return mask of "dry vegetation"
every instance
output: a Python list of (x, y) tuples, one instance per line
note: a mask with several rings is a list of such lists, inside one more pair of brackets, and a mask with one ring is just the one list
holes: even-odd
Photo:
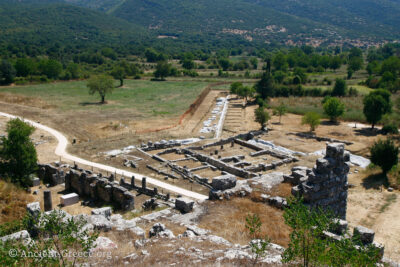
[(26, 205), (32, 201), (32, 196), (25, 191), (10, 183), (0, 180), (0, 224), (1, 224), (15, 220), (19, 220), (25, 215), (26, 211)]
[(245, 198), (235, 198), (229, 201), (217, 202), (209, 202), (205, 204), (207, 209), (206, 214), (201, 217), (199, 224), (200, 227), (210, 230), (214, 234), (222, 237), (233, 243), (238, 243), (244, 245), (250, 241), (250, 237), (245, 226), (245, 219), (248, 214), (258, 214), (263, 224), (261, 230), (261, 236), (267, 235), (271, 240), (271, 242), (284, 246), (287, 246), (289, 241), (290, 228), (284, 223), (283, 216), (283, 211), (269, 206), (265, 204), (253, 202), (251, 199)]

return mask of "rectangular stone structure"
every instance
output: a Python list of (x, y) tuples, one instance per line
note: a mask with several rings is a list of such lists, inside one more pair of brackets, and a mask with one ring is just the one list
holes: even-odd
[(79, 202), (79, 195), (75, 193), (69, 193), (71, 194), (64, 195), (60, 197), (60, 202), (62, 206), (69, 206), (75, 204)]
[(36, 177), (32, 180), (33, 186), (32, 184), (33, 187), (41, 185), (40, 184), (40, 179)]

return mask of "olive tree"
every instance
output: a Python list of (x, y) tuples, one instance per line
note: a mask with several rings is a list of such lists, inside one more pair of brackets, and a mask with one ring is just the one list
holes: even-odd
[(112, 77), (105, 75), (98, 75), (90, 78), (87, 82), (87, 86), (89, 89), (89, 94), (93, 95), (93, 94), (97, 93), (100, 95), (101, 99), (101, 103), (104, 104), (105, 102), (105, 98), (107, 94), (111, 94), (114, 89), (113, 81)]

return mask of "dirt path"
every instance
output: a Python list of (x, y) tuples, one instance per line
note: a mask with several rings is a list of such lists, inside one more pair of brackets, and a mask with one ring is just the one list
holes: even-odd
[[(69, 154), (66, 150), (68, 144), (68, 140), (64, 135), (57, 131), (51, 128), (41, 124), (28, 120), (24, 120), (37, 128), (43, 130), (51, 134), (58, 140), (58, 144), (55, 150), (55, 155), (62, 157), (62, 160), (68, 160), (77, 163), (107, 171), (111, 173), (115, 173), (120, 175), (124, 175), (130, 177), (134, 176), (138, 180), (142, 180), (144, 176), (140, 174), (126, 171), (102, 164), (97, 163), (86, 160)], [(149, 177), (146, 177), (148, 183), (152, 184), (156, 186), (175, 193), (199, 200), (203, 200), (208, 198), (207, 196), (203, 195), (171, 185)], [(11, 119), (16, 118), (16, 116), (9, 114), (0, 112), (0, 116), (6, 117)]]

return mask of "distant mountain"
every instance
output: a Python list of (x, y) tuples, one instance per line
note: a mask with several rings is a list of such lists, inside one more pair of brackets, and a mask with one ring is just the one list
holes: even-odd
[(187, 34), (211, 34), (219, 36), (234, 35), (249, 40), (256, 40), (270, 42), (287, 43), (308, 42), (314, 44), (327, 44), (344, 41), (350, 39), (356, 42), (363, 40), (368, 42), (386, 39), (398, 39), (400, 35), (400, 0), (394, 0), (242, 0), (126, 0), (122, 2), (115, 0), (115, 6), (110, 14), (144, 26), (153, 31), (166, 35), (183, 36)]
[(400, 0), (303, 0), (299, 1), (293, 0), (246, 0), (247, 2), (271, 8), (289, 14), (304, 18), (309, 18), (314, 21), (319, 22), (346, 29), (351, 33), (367, 35), (373, 35), (383, 37), (399, 36), (400, 32)]
[(10, 1), (0, 0), (0, 43), (10, 43), (14, 45), (22, 42), (31, 45), (49, 45), (49, 43), (58, 43), (62, 45), (84, 46), (87, 45), (106, 45), (118, 43), (127, 43), (131, 41), (143, 40), (147, 38), (147, 33), (142, 27), (126, 21), (100, 12), (63, 3), (56, 1), (33, 0), (19, 1)]
[(89, 8), (108, 13), (109, 12), (111, 12), (124, 2), (126, 1), (124, 0), (65, 0), (65, 2), (73, 4), (84, 7)]
[(346, 44), (364, 46), (381, 42), (400, 39), (400, 0), (0, 0), (0, 45), (7, 43), (47, 44), (53, 42), (77, 45), (111, 45), (123, 47), (127, 44), (136, 44), (137, 50), (149, 45), (162, 50), (172, 50), (177, 53), (193, 49), (214, 49), (247, 46), (262, 47), (269, 43), (273, 46), (282, 45), (337, 45)]

